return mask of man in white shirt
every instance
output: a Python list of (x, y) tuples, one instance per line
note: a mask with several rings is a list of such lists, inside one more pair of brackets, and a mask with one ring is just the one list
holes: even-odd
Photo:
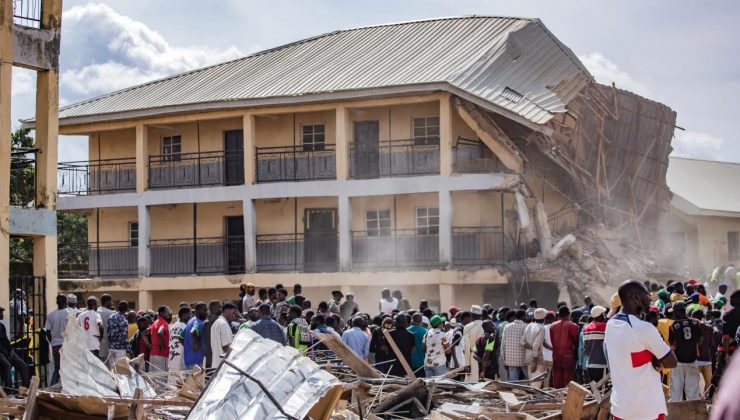
[(474, 363), (475, 361), (472, 356), (475, 351), (475, 344), (477, 339), (485, 334), (482, 327), (482, 307), (478, 305), (472, 305), (470, 310), (472, 321), (464, 327), (463, 336), (465, 364), (470, 367), (470, 374), (465, 380), (471, 382), (478, 382), (479, 378), (479, 368), (478, 363)]
[(230, 323), (235, 320), (238, 311), (236, 306), (231, 303), (225, 303), (222, 307), (222, 314), (212, 325), (210, 335), (210, 343), (212, 355), (212, 366), (215, 367), (221, 364), (222, 356), (230, 350), (230, 346), (233, 341), (233, 335), (231, 330)]
[(54, 369), (50, 385), (53, 385), (59, 382), (60, 352), (64, 339), (63, 334), (66, 329), (69, 316), (69, 312), (67, 309), (67, 299), (65, 295), (58, 295), (56, 299), (58, 309), (48, 315), (45, 326), (52, 350), (54, 365)]
[(101, 317), (97, 310), (98, 303), (96, 296), (89, 296), (87, 300), (87, 310), (81, 313), (77, 318), (78, 323), (82, 328), (86, 336), (86, 342), (88, 347), (92, 353), (99, 357), (100, 353), (100, 343), (102, 339), (104, 331)]
[(656, 419), (668, 414), (659, 371), (659, 368), (673, 369), (677, 366), (676, 356), (653, 325), (638, 318), (651, 306), (649, 290), (641, 283), (634, 280), (626, 280), (619, 288), (618, 294), (622, 305), (622, 310), (607, 322), (604, 342), (613, 386), (611, 397), (611, 414), (615, 417), (623, 419)]

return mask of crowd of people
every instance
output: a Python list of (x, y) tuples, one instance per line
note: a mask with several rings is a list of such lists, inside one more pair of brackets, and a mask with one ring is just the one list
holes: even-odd
[(627, 280), (606, 306), (595, 305), (589, 297), (576, 307), (561, 302), (551, 309), (542, 307), (534, 300), (512, 307), (477, 304), (465, 309), (454, 306), (435, 312), (424, 299), (414, 309), (400, 291), (382, 290), (377, 309), (362, 312), (352, 294), (334, 290), (330, 298), (315, 305), (303, 296), (301, 284), (294, 285), (291, 293), (281, 285), (257, 289), (252, 283), (240, 286), (238, 300), (181, 303), (176, 313), (164, 304), (155, 311), (130, 311), (128, 303), (121, 300), (115, 308), (111, 295), (88, 296), (85, 307), (79, 310), (75, 294), (57, 296), (58, 309), (48, 316), (47, 326), (55, 367), (52, 383), (58, 382), (59, 350), (64, 344), (63, 333), (71, 311), (87, 336), (88, 349), (110, 365), (119, 357), (144, 355), (149, 372), (217, 367), (240, 329), (250, 329), (263, 337), (294, 348), (317, 361), (338, 361), (329, 348), (318, 338), (323, 334), (333, 334), (359, 357), (388, 375), (427, 377), (446, 375), (459, 380), (474, 381), (497, 379), (506, 381), (529, 380), (532, 387), (566, 387), (571, 380), (584, 384), (601, 381), (608, 372), (612, 383), (612, 413), (621, 418), (665, 413), (665, 400), (711, 398), (737, 345), (740, 319), (740, 290), (728, 296), (727, 285), (721, 284), (713, 297), (707, 293), (706, 286), (692, 279), (686, 282), (669, 282), (665, 285)]

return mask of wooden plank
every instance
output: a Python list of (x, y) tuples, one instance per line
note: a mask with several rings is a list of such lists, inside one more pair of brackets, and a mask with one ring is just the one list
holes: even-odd
[(383, 330), (383, 333), (390, 346), (394, 352), (397, 360), (402, 366), (410, 379), (415, 380), (416, 378), (412, 368), (411, 368), (406, 360), (395, 342), (387, 330)]
[(126, 398), (102, 397), (98, 397), (103, 401), (110, 404), (121, 405), (128, 405), (133, 404), (159, 406), (176, 406), (191, 407), (194, 403), (188, 400), (182, 399), (148, 399)]
[[(142, 420), (144, 413), (144, 405), (138, 402), (133, 402), (131, 406), (128, 418), (128, 420)], [(133, 397), (133, 399), (137, 400), (141, 399), (143, 393), (140, 388), (136, 388)]]
[(380, 378), (381, 374), (370, 366), (367, 362), (359, 358), (350, 348), (334, 335), (315, 332), (312, 332), (315, 336), (341, 360), (360, 377), (373, 378)]
[(31, 378), (26, 405), (25, 414), (24, 412), (23, 420), (34, 420), (38, 418), (38, 408), (37, 395), (40, 379), (36, 376)]
[(500, 398), (506, 403), (507, 407), (521, 405), (521, 403), (518, 399), (515, 394), (511, 393), (512, 392), (499, 391), (498, 393)]
[(563, 420), (580, 420), (582, 417), (584, 409), (584, 404), (586, 396), (591, 393), (587, 389), (574, 382), (569, 382), (568, 389), (562, 415)]

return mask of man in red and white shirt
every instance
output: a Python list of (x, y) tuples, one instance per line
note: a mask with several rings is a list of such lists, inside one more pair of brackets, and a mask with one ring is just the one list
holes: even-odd
[(620, 285), (618, 293), (623, 308), (607, 322), (604, 342), (613, 386), (611, 396), (611, 412), (615, 419), (640, 420), (664, 419), (667, 413), (667, 408), (658, 369), (662, 367), (671, 369), (677, 366), (677, 360), (675, 355), (652, 324), (639, 319), (650, 307), (650, 293), (642, 283), (634, 280), (628, 280)]

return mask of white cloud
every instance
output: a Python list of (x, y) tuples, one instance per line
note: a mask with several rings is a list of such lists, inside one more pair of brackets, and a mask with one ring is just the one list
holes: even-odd
[(607, 58), (599, 52), (593, 52), (587, 55), (581, 55), (578, 57), (599, 83), (610, 84), (615, 83), (616, 87), (622, 89), (630, 91), (647, 97), (651, 97), (651, 90), (647, 85), (636, 79), (631, 75), (617, 66), (618, 65)]
[(676, 130), (674, 139), (672, 143), (673, 149), (672, 155), (680, 157), (688, 157), (713, 160), (727, 160), (722, 150), (725, 143), (724, 139), (716, 137), (706, 133), (694, 131), (686, 131)]
[(25, 69), (17, 67), (14, 67), (12, 71), (12, 96), (23, 95), (35, 92), (36, 86), (36, 75), (35, 71)]
[(244, 55), (234, 46), (221, 50), (200, 46), (175, 47), (157, 32), (145, 24), (118, 13), (107, 5), (89, 3), (68, 9), (64, 14), (64, 32), (62, 36), (62, 65), (61, 86), (66, 98), (93, 96), (174, 74), (237, 58)]

